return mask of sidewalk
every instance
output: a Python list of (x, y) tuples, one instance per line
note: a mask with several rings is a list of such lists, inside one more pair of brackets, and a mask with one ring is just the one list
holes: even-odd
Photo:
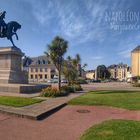
[[(67, 104), (67, 102), (73, 98), (74, 98), (84, 93), (85, 92), (78, 92), (76, 93), (72, 93), (68, 96), (64, 97), (50, 98), (46, 98), (48, 99), (44, 98), (47, 100), (40, 102), (42, 103), (38, 103), (31, 105), (23, 107), (12, 107), (8, 106), (0, 105), (0, 112), (16, 115), (20, 117), (23, 117), (32, 119), (36, 120), (43, 119), (43, 118), (48, 116), (52, 114), (54, 112), (60, 109)], [(36, 97), (34, 98), (38, 98), (40, 97)]]

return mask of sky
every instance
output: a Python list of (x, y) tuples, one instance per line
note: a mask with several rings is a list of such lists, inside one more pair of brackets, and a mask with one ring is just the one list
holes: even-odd
[[(56, 35), (63, 37), (66, 41), (67, 39), (69, 47), (66, 56), (70, 55), (74, 57), (78, 53), (80, 54), (82, 59), (82, 64), (87, 63), (88, 65), (86, 69), (95, 69), (98, 65), (103, 64), (107, 66), (113, 64), (117, 64), (122, 62), (131, 65), (131, 52), (136, 46), (140, 44), (140, 0), (0, 0), (0, 11), (5, 11), (7, 12), (5, 20), (6, 24), (10, 21), (16, 21), (22, 25), (22, 28), (17, 32), (19, 37), (18, 42), (14, 37), (14, 41), (17, 47), (18, 47), (24, 52), (26, 56), (34, 57), (35, 56), (43, 55), (47, 49), (48, 43), (49, 45)], [(11, 44), (9, 40), (5, 39), (0, 39), (0, 46), (10, 46)]]

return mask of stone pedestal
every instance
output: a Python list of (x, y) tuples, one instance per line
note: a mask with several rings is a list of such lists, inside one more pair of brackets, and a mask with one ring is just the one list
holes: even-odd
[(0, 92), (18, 93), (32, 93), (39, 92), (44, 88), (48, 87), (48, 85), (34, 85), (28, 84), (28, 73), (22, 70), (22, 56), (24, 55), (20, 49), (16, 47), (0, 47)]
[(26, 72), (22, 71), (22, 56), (24, 55), (20, 49), (16, 47), (0, 47), (0, 83), (10, 83), (27, 84), (28, 82), (28, 76)]

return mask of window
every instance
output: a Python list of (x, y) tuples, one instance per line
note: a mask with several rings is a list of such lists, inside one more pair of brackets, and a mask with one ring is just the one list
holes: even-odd
[(54, 77), (54, 75), (51, 75), (51, 79), (55, 78)]
[(35, 72), (38, 72), (38, 68), (37, 69), (36, 67)]
[(42, 79), (42, 74), (41, 75), (40, 73), (39, 78)]
[(37, 79), (37, 77), (39, 76), (35, 75), (35, 79)]
[(33, 75), (31, 75), (30, 78), (33, 79)]
[(40, 60), (38, 60), (38, 64), (41, 64)]
[(55, 70), (51, 70), (51, 73), (55, 73)]
[(41, 73), (43, 71), (41, 67), (40, 70)]
[(47, 79), (47, 74), (45, 74), (45, 79)]
[(33, 68), (31, 68), (31, 72), (33, 72)]
[(47, 72), (47, 68), (45, 68), (45, 72)]
[(42, 63), (45, 64), (46, 64), (44, 59), (43, 61), (42, 59)]

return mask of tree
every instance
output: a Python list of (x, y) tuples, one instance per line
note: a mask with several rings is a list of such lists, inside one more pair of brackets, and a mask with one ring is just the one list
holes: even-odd
[(84, 69), (88, 66), (86, 62), (82, 67), (82, 69)]
[(110, 78), (110, 73), (106, 67), (105, 65), (99, 65), (97, 68), (97, 78), (102, 79), (106, 79)]
[(86, 67), (87, 65), (88, 64), (84, 64), (83, 67), (80, 67), (80, 70), (78, 65), (80, 64), (81, 60), (81, 58), (79, 54), (76, 54), (75, 58), (73, 58), (70, 56), (68, 56), (66, 60), (64, 62), (63, 69), (63, 73), (65, 77), (68, 81), (68, 84), (70, 84), (77, 81), (78, 80), (78, 76), (80, 76), (81, 70), (81, 69)]
[(68, 42), (66, 41), (62, 38), (58, 36), (56, 36), (53, 41), (52, 41), (50, 45), (48, 45), (48, 51), (46, 52), (45, 53), (48, 58), (49, 56), (49, 58), (53, 64), (54, 64), (58, 71), (58, 85), (60, 91), (61, 89), (61, 76), (62, 64), (64, 59), (63, 57), (64, 55), (67, 51), (68, 46)]
[(63, 73), (65, 77), (68, 81), (68, 85), (69, 85), (75, 81), (76, 81), (76, 80), (78, 76), (77, 68), (75, 67), (73, 63), (73, 59), (70, 57), (69, 57), (64, 61), (63, 66)]

